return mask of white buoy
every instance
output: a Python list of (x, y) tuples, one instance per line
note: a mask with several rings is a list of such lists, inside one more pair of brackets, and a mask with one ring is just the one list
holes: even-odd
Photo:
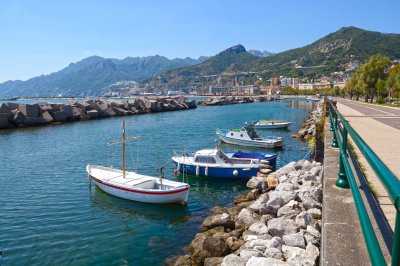
[(181, 167), (180, 162), (181, 161), (178, 161), (177, 166), (177, 170), (180, 171), (180, 165)]
[(236, 168), (233, 172), (233, 175), (236, 176), (239, 174), (238, 170)]
[(208, 176), (208, 169), (209, 171), (208, 167), (208, 165), (205, 169), (205, 176)]
[(196, 167), (196, 176), (199, 176), (200, 168), (200, 167), (198, 164)]

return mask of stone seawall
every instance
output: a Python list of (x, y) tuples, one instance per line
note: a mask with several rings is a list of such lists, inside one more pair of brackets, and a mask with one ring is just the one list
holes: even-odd
[(43, 102), (32, 104), (2, 103), (0, 106), (0, 129), (9, 129), (21, 127), (38, 126), (65, 122), (122, 116), (133, 115), (154, 112), (159, 112), (183, 110), (191, 109), (197, 107), (196, 101), (186, 101), (180, 96), (175, 98), (135, 98), (127, 100), (90, 100), (79, 102), (72, 100), (65, 103), (53, 103)]
[(302, 126), (298, 132), (291, 137), (297, 138), (301, 140), (307, 140), (316, 136), (316, 129), (317, 125), (322, 119), (324, 102), (321, 100), (315, 107), (311, 112), (308, 118), (303, 122)]
[(212, 106), (227, 105), (238, 104), (247, 103), (260, 102), (264, 102), (278, 100), (280, 99), (280, 96), (269, 96), (262, 95), (258, 96), (230, 96), (214, 97), (210, 97), (204, 100), (198, 102), (198, 105), (205, 106)]
[[(321, 163), (301, 160), (296, 162), (292, 162), (267, 176), (254, 177), (248, 181), (247, 186), (250, 190), (236, 197), (233, 207), (213, 207), (213, 214), (205, 219), (201, 226), (202, 233), (198, 233), (189, 246), (189, 254), (180, 257), (173, 263), (168, 263), (175, 266), (192, 265), (252, 266), (259, 265), (317, 265), (320, 252), (321, 223), (322, 211), (322, 197), (323, 193), (321, 181), (322, 169)], [(271, 181), (272, 177), (276, 181), (275, 186), (271, 186)]]

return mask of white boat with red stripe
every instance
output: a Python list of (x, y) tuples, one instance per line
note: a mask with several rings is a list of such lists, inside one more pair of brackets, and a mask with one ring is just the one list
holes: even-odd
[(107, 167), (87, 164), (86, 169), (90, 178), (95, 182), (96, 186), (105, 192), (114, 196), (130, 200), (148, 203), (179, 203), (186, 204), (188, 200), (189, 188), (190, 188), (188, 184), (165, 179), (162, 172), (163, 166), (160, 170), (160, 178), (150, 176), (142, 175), (135, 172), (126, 171), (125, 166), (125, 142), (136, 139), (138, 137), (125, 138), (125, 122), (123, 122), (123, 127), (122, 140), (108, 143), (111, 144), (122, 144), (123, 155), (122, 170), (111, 167)]
[(122, 198), (130, 200), (148, 203), (186, 203), (188, 199), (189, 189), (189, 185), (185, 183), (143, 175), (133, 172), (126, 171), (124, 178), (123, 171), (115, 168), (92, 165), (87, 165), (86, 169), (91, 178), (100, 189), (109, 194)]

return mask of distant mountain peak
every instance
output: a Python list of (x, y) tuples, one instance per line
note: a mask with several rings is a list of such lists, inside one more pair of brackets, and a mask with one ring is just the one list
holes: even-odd
[(260, 51), (261, 50), (252, 49), (250, 50), (247, 51), (247, 52), (253, 55), (260, 57), (267, 57), (275, 54), (273, 53), (272, 53), (266, 50)]
[(245, 47), (243, 45), (239, 44), (234, 46), (233, 46), (219, 53), (218, 55), (235, 54), (245, 53), (246, 51)]

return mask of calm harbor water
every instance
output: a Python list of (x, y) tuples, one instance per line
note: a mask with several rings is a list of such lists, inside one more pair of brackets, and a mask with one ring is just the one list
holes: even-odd
[[(166, 177), (180, 181), (182, 177), (173, 177), (173, 164), (169, 161), (173, 150), (192, 150), (215, 147), (215, 128), (239, 128), (246, 121), (265, 119), (284, 119), (294, 122), (287, 131), (258, 131), (264, 136), (275, 135), (284, 137), (286, 148), (278, 152), (278, 166), (303, 158), (307, 152), (307, 144), (291, 138), (301, 125), (312, 105), (302, 100), (285, 100), (287, 101), (211, 107), (200, 107), (196, 110), (152, 114), (74, 123), (0, 133), (0, 250), (3, 254), (0, 265), (72, 265), (162, 265), (167, 257), (179, 254), (184, 246), (188, 244), (199, 230), (199, 225), (213, 206), (230, 204), (237, 194), (246, 189), (244, 181), (218, 180), (191, 176), (183, 181), (191, 184), (188, 205), (152, 205), (122, 200), (106, 194), (93, 187), (89, 190), (85, 167), (87, 163), (120, 166), (120, 147), (105, 145), (108, 141), (120, 138), (122, 119), (126, 121), (128, 135), (140, 135), (139, 141), (131, 142), (127, 151), (128, 167), (143, 174), (158, 175), (157, 168), (167, 162)], [(221, 145), (221, 149), (228, 151), (239, 150), (235, 146)]]

